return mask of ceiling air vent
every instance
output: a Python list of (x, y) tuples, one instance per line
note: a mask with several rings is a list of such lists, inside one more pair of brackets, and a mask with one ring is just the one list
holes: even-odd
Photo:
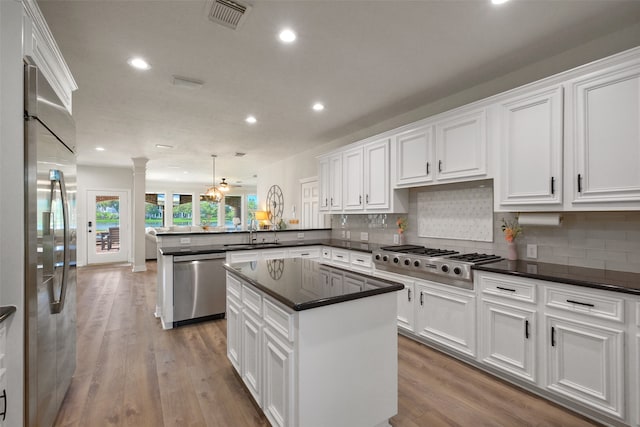
[(228, 0), (214, 0), (209, 15), (209, 19), (220, 24), (232, 29), (236, 29), (241, 25), (250, 9), (250, 6), (236, 1)]

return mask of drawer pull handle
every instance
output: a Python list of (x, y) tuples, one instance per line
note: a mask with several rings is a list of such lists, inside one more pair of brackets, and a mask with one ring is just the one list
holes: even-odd
[(442, 172), (442, 162), (443, 161), (439, 160), (438, 165), (438, 172)]
[(4, 402), (4, 407), (3, 412), (0, 413), (0, 416), (2, 416), (2, 421), (5, 421), (7, 412), (8, 405), (7, 402), (7, 398), (6, 389), (3, 389), (2, 394), (0, 397)]
[(529, 339), (529, 321), (527, 320), (525, 320), (525, 338), (528, 339)]
[(422, 291), (420, 293), (420, 305), (423, 306), (424, 304), (424, 295)]
[(556, 343), (555, 336), (555, 328), (553, 327), (551, 327), (551, 346), (554, 347), (555, 347)]
[(578, 193), (582, 193), (582, 178), (581, 174), (578, 174), (577, 179)]
[(552, 175), (551, 180), (551, 195), (554, 195), (555, 193), (555, 179)]
[(426, 175), (429, 175), (429, 166), (430, 168), (429, 162), (426, 162)]
[(595, 307), (595, 305), (590, 303), (586, 303), (578, 301), (567, 299), (566, 302), (574, 304), (576, 304), (589, 307)]
[(408, 297), (408, 301), (411, 302), (411, 289), (407, 289), (408, 293), (407, 291)]
[(341, 255), (336, 255), (337, 258), (341, 258), (342, 260), (343, 256)]
[(308, 256), (311, 254), (307, 253), (301, 253), (301, 256)]
[(499, 286), (497, 286), (497, 290), (498, 289), (511, 292), (516, 292), (516, 290), (515, 289), (507, 288)]

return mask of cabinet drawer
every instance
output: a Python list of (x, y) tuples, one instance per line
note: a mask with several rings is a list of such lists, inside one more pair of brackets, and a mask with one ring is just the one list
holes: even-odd
[(483, 294), (498, 296), (504, 298), (526, 302), (535, 303), (536, 301), (536, 285), (533, 283), (516, 279), (509, 276), (502, 276), (484, 275), (484, 274), (480, 276), (480, 287)]
[(624, 321), (624, 299), (613, 296), (605, 295), (581, 291), (580, 292), (548, 286), (546, 289), (545, 303), (547, 307), (551, 307), (592, 317), (605, 319), (623, 323)]
[(227, 292), (227, 296), (235, 298), (238, 303), (241, 301), (241, 297), (242, 285), (240, 281), (235, 277), (229, 273), (227, 273), (227, 280), (226, 284)]
[(243, 285), (242, 290), (242, 298), (243, 306), (253, 311), (256, 315), (261, 316), (262, 314), (262, 298), (260, 294), (247, 285)]
[(349, 255), (349, 251), (336, 249), (332, 249), (331, 254), (332, 252), (332, 258), (331, 256), (332, 261), (336, 262), (337, 263), (347, 264), (350, 262)]
[(317, 247), (305, 247), (303, 248), (295, 248), (289, 250), (289, 258), (316, 258), (320, 257), (320, 249)]
[(276, 305), (268, 299), (264, 299), (264, 319), (267, 325), (271, 327), (275, 331), (290, 342), (294, 342), (294, 329), (293, 314), (288, 313)]
[(269, 249), (271, 250), (266, 250), (262, 251), (262, 259), (268, 260), (275, 259), (281, 259), (288, 258), (288, 254), (286, 250), (278, 249)]
[(260, 257), (260, 251), (235, 251), (233, 252), (227, 252), (229, 256), (230, 263), (257, 261)]
[(372, 268), (372, 255), (370, 254), (358, 252), (350, 252), (350, 263), (355, 266), (368, 268)]

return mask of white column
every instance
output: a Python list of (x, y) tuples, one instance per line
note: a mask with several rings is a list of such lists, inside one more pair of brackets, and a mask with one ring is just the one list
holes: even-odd
[(133, 272), (141, 272), (146, 271), (145, 254), (145, 193), (146, 165), (149, 159), (142, 157), (132, 158), (133, 164), (133, 210), (132, 232), (133, 242)]
[(200, 213), (200, 211), (199, 192), (193, 192), (191, 193), (192, 197), (192, 225), (195, 226), (199, 226), (201, 222)]

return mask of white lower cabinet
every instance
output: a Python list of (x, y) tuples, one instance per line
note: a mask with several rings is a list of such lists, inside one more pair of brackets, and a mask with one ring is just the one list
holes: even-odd
[(270, 423), (274, 426), (283, 427), (292, 425), (293, 415), (293, 407), (290, 403), (294, 394), (294, 351), (292, 346), (288, 344), (269, 328), (264, 328), (263, 333), (264, 379), (263, 410)]
[(640, 305), (638, 297), (621, 293), (488, 272), (476, 271), (474, 284), (481, 294), (479, 304), (480, 346), (478, 361), (512, 377), (530, 384), (533, 389), (542, 390), (576, 404), (576, 409), (585, 408), (601, 414), (605, 423), (622, 423), (640, 427)]
[[(396, 298), (395, 293), (386, 293), (300, 311), (293, 311), (265, 293), (231, 273), (227, 273), (228, 357), (244, 383), (272, 426), (285, 427), (312, 426), (368, 426), (387, 425), (389, 419), (397, 413), (397, 330), (395, 326)], [(325, 276), (330, 287), (333, 278), (334, 286), (353, 285), (353, 274), (345, 272), (341, 275), (329, 271)], [(374, 286), (379, 279), (363, 279), (359, 289)], [(322, 271), (327, 266), (319, 266), (318, 271)]]
[(476, 300), (474, 292), (420, 280), (415, 282), (416, 304), (415, 332), (420, 336), (469, 356), (476, 356)]
[(548, 315), (544, 319), (547, 331), (547, 351), (548, 389), (571, 398), (619, 418), (624, 418), (624, 330), (605, 327), (582, 320), (574, 320)]
[(250, 310), (244, 309), (242, 317), (242, 353), (241, 376), (251, 394), (256, 402), (261, 406), (262, 400), (262, 348), (261, 344), (262, 340), (262, 332), (263, 324), (262, 319), (259, 320)]
[(241, 362), (240, 358), (241, 342), (241, 317), (242, 319), (240, 304), (228, 296), (227, 301), (226, 315), (227, 323), (227, 354), (228, 358), (238, 373), (241, 372)]
[(532, 383), (536, 382), (536, 311), (512, 304), (484, 299), (481, 302), (481, 314), (480, 355), (482, 362)]

